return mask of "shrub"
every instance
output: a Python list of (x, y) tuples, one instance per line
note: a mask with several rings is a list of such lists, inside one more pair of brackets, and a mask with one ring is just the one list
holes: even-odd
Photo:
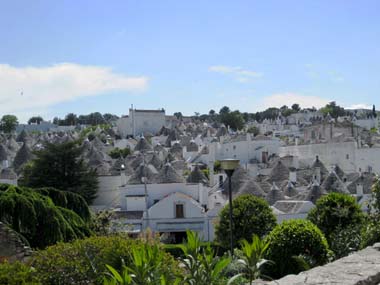
[(313, 224), (309, 221), (305, 220), (291, 220), (283, 222), (282, 224), (276, 226), (266, 239), (269, 244), (266, 254), (266, 258), (274, 262), (274, 264), (266, 267), (268, 271), (266, 274), (274, 278), (279, 278), (288, 274), (296, 274), (315, 265), (322, 265), (328, 261), (330, 252), (329, 249), (328, 244), (322, 232)]
[[(121, 272), (123, 261), (127, 264), (131, 264), (132, 253), (134, 249), (140, 250), (146, 245), (146, 241), (129, 239), (124, 236), (116, 235), (117, 236), (99, 237), (93, 237), (82, 240), (77, 240), (71, 243), (60, 243), (50, 247), (45, 250), (37, 252), (33, 259), (32, 264), (44, 284), (103, 284), (103, 274), (106, 270), (106, 265), (109, 265)], [(175, 261), (169, 254), (165, 253), (163, 258), (166, 266), (162, 269), (170, 272), (177, 272), (178, 268)]]
[(6, 263), (0, 263), (0, 284), (15, 285), (37, 284), (41, 284), (34, 271), (31, 267), (20, 262), (16, 262), (12, 263), (4, 262)]
[(341, 229), (349, 226), (362, 224), (364, 220), (364, 215), (356, 201), (355, 198), (345, 194), (335, 193), (331, 193), (322, 197), (316, 202), (316, 207), (312, 209), (309, 213), (307, 218), (312, 222), (319, 227), (326, 236), (327, 237), (339, 228)]
[[(251, 241), (253, 235), (255, 234), (262, 238), (273, 229), (276, 224), (276, 219), (269, 206), (266, 201), (253, 195), (248, 194), (246, 195), (242, 195), (233, 200), (233, 235), (235, 243), (236, 243), (243, 239)], [(216, 228), (216, 233), (217, 239), (221, 244), (223, 246), (227, 248), (230, 242), (229, 208), (228, 204), (220, 211), (220, 221)]]
[(369, 217), (367, 221), (363, 227), (362, 228), (362, 233), (361, 248), (367, 247), (372, 245), (378, 242), (380, 242), (380, 222), (377, 217)]
[[(34, 191), (33, 189), (4, 184), (0, 184), (0, 221), (8, 225), (15, 231), (27, 239), (31, 247), (39, 248), (43, 248), (61, 241), (69, 241), (78, 238), (82, 238), (91, 234), (91, 232), (86, 221), (73, 211), (55, 204), (45, 191)], [(87, 217), (88, 206), (84, 201), (83, 208), (76, 208), (74, 202), (69, 206)], [(72, 195), (62, 195), (63, 200)], [(74, 200), (70, 199), (72, 203)]]
[(334, 251), (336, 259), (347, 255), (351, 252), (358, 250), (360, 248), (361, 240), (361, 230), (364, 220), (364, 215), (356, 201), (355, 198), (345, 194), (335, 193), (331, 193), (320, 198), (317, 202), (316, 207), (311, 210), (308, 215), (308, 219), (320, 228), (325, 235), (330, 245), (330, 249)]

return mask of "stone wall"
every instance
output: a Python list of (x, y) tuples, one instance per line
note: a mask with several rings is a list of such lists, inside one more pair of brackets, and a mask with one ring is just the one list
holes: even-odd
[(12, 230), (8, 227), (0, 222), (0, 262), (7, 260), (9, 261), (13, 261), (17, 260), (24, 261), (30, 256), (32, 252), (30, 248), (23, 243), (17, 233)]
[(290, 275), (278, 280), (270, 282), (265, 282), (261, 281), (254, 283), (257, 285), (286, 285), (290, 284), (295, 285), (307, 284), (310, 285), (323, 284), (346, 285), (371, 285), (380, 284), (380, 243), (378, 243), (373, 246), (367, 248), (323, 266), (314, 268), (296, 275)]

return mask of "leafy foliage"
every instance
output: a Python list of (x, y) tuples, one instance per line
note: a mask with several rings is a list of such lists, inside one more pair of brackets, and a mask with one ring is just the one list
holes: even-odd
[(266, 240), (269, 244), (266, 255), (266, 258), (274, 262), (274, 265), (268, 266), (268, 275), (274, 278), (279, 278), (288, 274), (296, 274), (310, 267), (326, 263), (329, 259), (330, 252), (327, 241), (321, 231), (313, 224), (309, 221), (305, 220), (290, 220), (276, 226), (271, 233), (267, 236)]
[(242, 129), (244, 126), (244, 119), (242, 115), (239, 111), (233, 111), (231, 112), (227, 106), (228, 110), (222, 108), (220, 112), (220, 121), (227, 126), (236, 131)]
[(9, 133), (13, 132), (18, 124), (18, 120), (16, 116), (12, 115), (5, 115), (1, 118), (0, 123), (0, 130), (1, 130), (5, 133)]
[(35, 152), (36, 158), (28, 169), (28, 171), (24, 173), (24, 182), (26, 186), (35, 187), (53, 187), (65, 191), (73, 192), (81, 195), (89, 204), (95, 198), (98, 187), (98, 183), (96, 171), (88, 167), (82, 158), (81, 159), (82, 149), (74, 142), (67, 142), (69, 143), (56, 144), (48, 143), (43, 150)]
[(35, 116), (31, 117), (28, 121), (29, 126), (31, 124), (40, 124), (43, 120), (44, 119), (40, 116)]
[(6, 262), (4, 263), (0, 263), (0, 284), (15, 285), (28, 285), (26, 284), (33, 285), (42, 284), (36, 275), (34, 270), (31, 267), (20, 262), (16, 262), (10, 263)]
[[(262, 237), (269, 233), (276, 225), (276, 219), (269, 206), (266, 201), (253, 195), (248, 194), (246, 195), (242, 195), (234, 199), (232, 203), (233, 207), (233, 228), (232, 230), (235, 243), (245, 238), (250, 242), (253, 234), (255, 234)], [(221, 211), (219, 215), (220, 217), (220, 221), (216, 228), (216, 233), (217, 239), (221, 244), (223, 246), (227, 248), (229, 245), (230, 240), (229, 209), (229, 205), (226, 205)]]
[(248, 128), (247, 132), (253, 134), (255, 136), (257, 136), (260, 132), (259, 128), (256, 127), (256, 126), (252, 126)]
[(197, 234), (187, 230), (187, 242), (181, 245), (184, 256), (185, 257), (180, 259), (183, 266), (186, 272), (183, 279), (183, 283), (191, 285), (215, 285), (220, 284), (223, 270), (230, 263), (231, 259), (227, 257), (218, 257), (217, 258), (209, 243), (206, 247), (201, 248), (201, 242)]
[(127, 265), (123, 265), (123, 271), (121, 275), (111, 265), (106, 265), (111, 274), (108, 274), (111, 278), (105, 278), (104, 285), (123, 284), (131, 284), (135, 285), (150, 284), (160, 284), (164, 285), (179, 284), (180, 279), (173, 272), (163, 269), (166, 267), (165, 260), (165, 252), (156, 244), (152, 245), (148, 244), (143, 244), (141, 248), (132, 247), (131, 259), (131, 263)]
[(325, 115), (330, 114), (332, 118), (337, 118), (340, 116), (345, 116), (347, 113), (344, 108), (337, 105), (335, 101), (329, 103), (324, 107), (319, 110)]
[(241, 257), (238, 261), (243, 267), (243, 274), (238, 274), (231, 279), (230, 282), (231, 283), (236, 279), (242, 276), (246, 277), (251, 285), (254, 279), (255, 280), (262, 276), (262, 266), (271, 262), (268, 260), (264, 259), (264, 257), (269, 245), (269, 242), (265, 240), (261, 240), (257, 235), (254, 235), (252, 239), (252, 243), (250, 243), (246, 240), (241, 240), (241, 249), (242, 253)]
[(155, 254), (160, 255), (160, 259), (162, 263), (161, 269), (162, 275), (169, 276), (175, 274), (179, 271), (177, 262), (168, 254), (163, 251), (160, 246), (156, 245), (154, 241), (148, 242), (145, 240), (133, 239), (120, 235), (113, 236), (92, 237), (82, 240), (76, 240), (71, 243), (62, 243), (49, 247), (45, 250), (37, 252), (33, 258), (32, 265), (36, 270), (43, 284), (103, 284), (104, 278), (104, 273), (108, 271), (106, 264), (121, 273), (124, 264), (133, 266), (135, 256), (134, 254), (152, 247)]
[(331, 193), (322, 197), (317, 202), (316, 207), (310, 211), (307, 218), (321, 229), (329, 242), (331, 248), (335, 253), (338, 258), (346, 255), (353, 251), (359, 249), (360, 243), (360, 237), (361, 227), (364, 221), (364, 215), (356, 201), (355, 198), (345, 194), (335, 193)]
[(111, 158), (116, 159), (121, 158), (119, 157), (125, 158), (132, 153), (131, 152), (131, 151), (129, 147), (128, 147), (121, 149), (117, 147), (113, 149), (112, 149), (109, 154)]
[(84, 220), (73, 211), (59, 206), (55, 205), (50, 197), (43, 195), (32, 189), (4, 184), (0, 186), (0, 221), (11, 226), (11, 228), (26, 238), (32, 247), (42, 248), (60, 241), (68, 241), (78, 238), (82, 238), (91, 234), (87, 224)]
[(356, 201), (355, 198), (349, 195), (337, 193), (331, 193), (322, 197), (316, 202), (316, 207), (312, 209), (309, 213), (307, 218), (321, 229), (324, 234), (328, 236), (338, 228), (338, 227), (343, 228), (352, 225), (362, 224), (364, 219), (364, 215)]

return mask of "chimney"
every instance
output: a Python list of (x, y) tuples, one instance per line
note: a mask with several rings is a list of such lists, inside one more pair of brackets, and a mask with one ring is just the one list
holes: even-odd
[(289, 181), (293, 183), (296, 183), (297, 181), (297, 173), (295, 169), (291, 169), (293, 170), (290, 170), (289, 175)]
[(3, 162), (2, 160), (2, 168), (5, 169), (9, 167), (9, 163), (8, 160), (4, 160)]
[(359, 182), (356, 186), (356, 195), (360, 197), (361, 196), (363, 196), (363, 185), (360, 183)]
[(209, 187), (213, 187), (214, 185), (214, 163), (213, 161), (209, 161), (208, 167), (209, 171)]
[(321, 182), (321, 172), (320, 167), (316, 167), (314, 171), (314, 176), (313, 174), (314, 178), (313, 176), (314, 179), (313, 180), (319, 183), (318, 184), (322, 183)]

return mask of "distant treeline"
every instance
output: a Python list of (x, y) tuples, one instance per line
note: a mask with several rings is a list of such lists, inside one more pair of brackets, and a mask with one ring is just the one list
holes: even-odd
[(66, 115), (64, 119), (63, 119), (56, 117), (53, 119), (53, 123), (60, 126), (64, 126), (85, 125), (93, 125), (93, 126), (101, 124), (106, 124), (118, 119), (119, 117), (116, 115), (108, 113), (102, 114), (98, 112), (94, 112), (87, 115), (77, 115), (73, 113), (70, 113)]

